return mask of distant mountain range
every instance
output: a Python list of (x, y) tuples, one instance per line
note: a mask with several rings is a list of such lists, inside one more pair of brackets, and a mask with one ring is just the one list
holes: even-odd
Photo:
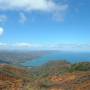
[(19, 65), (21, 63), (25, 62), (25, 61), (34, 59), (44, 55), (50, 52), (48, 51), (0, 51), (0, 63), (12, 64), (16, 64)]

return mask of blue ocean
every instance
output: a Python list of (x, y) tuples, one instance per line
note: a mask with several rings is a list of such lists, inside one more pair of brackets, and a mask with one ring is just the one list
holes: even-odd
[(90, 62), (90, 52), (57, 52), (53, 53), (50, 53), (46, 55), (40, 57), (36, 59), (25, 61), (27, 62), (22, 63), (23, 66), (31, 67), (35, 66), (39, 66), (47, 63), (47, 62), (59, 60), (65, 60), (71, 63), (85, 62)]

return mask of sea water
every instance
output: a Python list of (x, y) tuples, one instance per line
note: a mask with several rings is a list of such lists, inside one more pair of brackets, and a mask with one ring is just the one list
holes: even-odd
[(56, 53), (51, 53), (50, 55), (50, 53), (47, 55), (42, 56), (36, 59), (25, 61), (27, 62), (22, 63), (23, 66), (31, 67), (35, 66), (39, 66), (44, 64), (50, 61), (61, 60), (65, 60), (71, 63), (85, 62), (90, 62), (90, 52), (54, 52)]

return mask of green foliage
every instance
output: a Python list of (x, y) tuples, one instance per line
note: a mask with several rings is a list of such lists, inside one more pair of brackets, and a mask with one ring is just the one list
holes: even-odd
[(9, 76), (13, 77), (17, 77), (16, 73), (10, 71), (4, 68), (0, 68), (0, 73), (3, 73)]
[(82, 71), (90, 71), (90, 63), (88, 62), (81, 62), (83, 63), (74, 64), (70, 67), (69, 72)]

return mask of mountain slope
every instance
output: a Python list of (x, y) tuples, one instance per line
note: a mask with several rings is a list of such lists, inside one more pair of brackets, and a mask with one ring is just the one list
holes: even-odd
[(24, 76), (23, 72), (24, 74), (25, 72), (25, 70), (16, 68), (17, 67), (13, 67), (6, 65), (2, 65), (4, 64), (0, 65), (0, 90), (26, 90), (27, 85), (28, 81)]
[(28, 69), (26, 68), (22, 68), (18, 67), (5, 64), (1, 64), (0, 67), (0, 90), (90, 90), (90, 62), (83, 62), (75, 64), (71, 64), (65, 61), (52, 61), (54, 62), (49, 62), (46, 64), (42, 66)]

